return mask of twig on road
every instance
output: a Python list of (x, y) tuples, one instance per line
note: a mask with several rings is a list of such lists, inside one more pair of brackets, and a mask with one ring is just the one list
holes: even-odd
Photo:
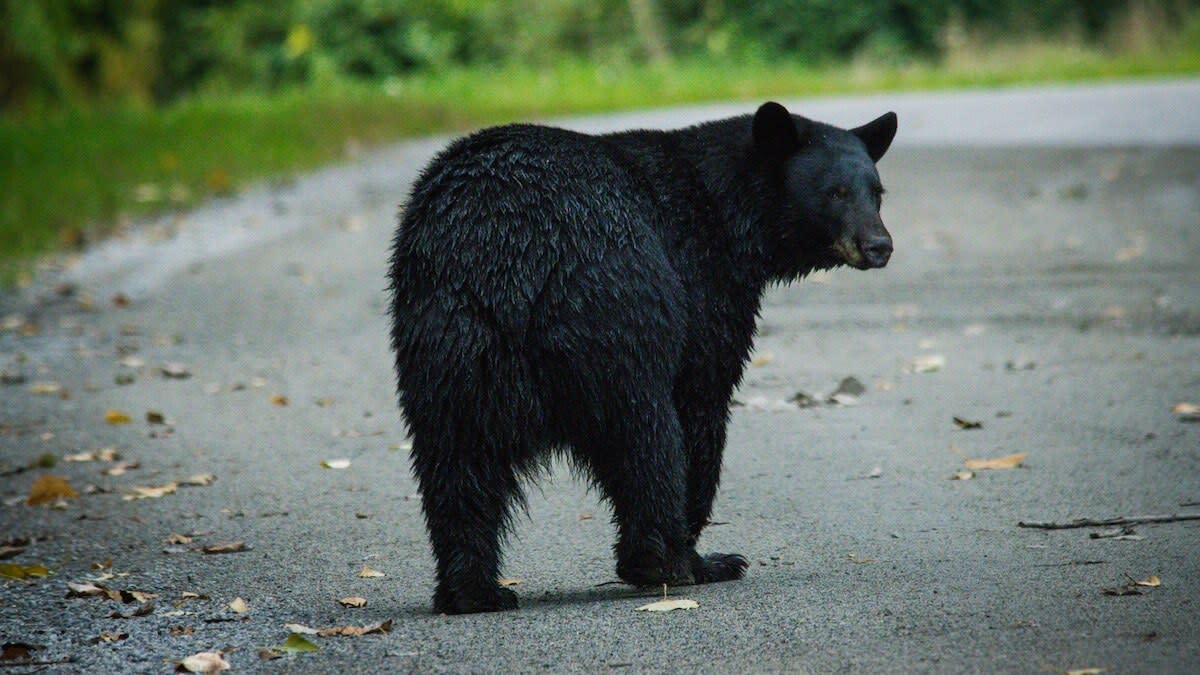
[(1018, 527), (1050, 530), (1121, 525), (1127, 525), (1151, 523), (1162, 523), (1195, 520), (1200, 520), (1200, 513), (1193, 514), (1180, 514), (1119, 517), (1104, 519), (1080, 518), (1067, 522), (1058, 522), (1018, 521)]

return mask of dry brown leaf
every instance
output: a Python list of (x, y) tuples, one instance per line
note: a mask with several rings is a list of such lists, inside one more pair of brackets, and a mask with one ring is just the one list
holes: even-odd
[(121, 411), (114, 409), (110, 409), (105, 412), (104, 419), (106, 423), (113, 425), (128, 424), (132, 422), (132, 418), (127, 414)]
[(285, 627), (293, 634), (310, 635), (314, 635), (318, 634), (319, 630), (297, 623), (284, 623)]
[(347, 469), (351, 464), (351, 459), (341, 459), (322, 460), (320, 464), (323, 468), (334, 469)]
[(233, 541), (209, 545), (202, 548), (202, 552), (206, 554), (221, 554), (241, 552), (248, 550), (244, 541)]
[(231, 664), (224, 660), (222, 652), (201, 652), (185, 658), (180, 661), (177, 671), (181, 672), (210, 673), (228, 670)]
[(122, 499), (128, 501), (141, 499), (160, 498), (165, 495), (174, 493), (179, 485), (174, 481), (165, 485), (153, 487), (149, 486), (139, 486), (133, 487), (129, 493), (124, 495)]
[(239, 596), (229, 603), (228, 607), (237, 614), (246, 614), (249, 610), (248, 605), (244, 599)]
[(342, 605), (349, 608), (357, 608), (366, 607), (367, 601), (365, 598), (357, 596), (350, 596), (339, 599), (338, 602)]
[(288, 398), (284, 395), (280, 394), (273, 394), (270, 399), (271, 403), (277, 406), (287, 406), (289, 402)]
[(78, 497), (78, 493), (61, 477), (48, 474), (42, 476), (35, 481), (31, 487), (30, 494), (26, 501), (27, 505), (39, 505), (54, 502), (60, 499)]
[(333, 626), (321, 629), (316, 634), (321, 637), (342, 636), (359, 636), (380, 633), (380, 634), (389, 632), (392, 627), (392, 620), (389, 619), (384, 621), (366, 625), (367, 626), (355, 626), (351, 625), (341, 626)]
[(1106, 672), (1104, 668), (1083, 668), (1081, 669), (1071, 669), (1065, 671), (1065, 675), (1097, 675)]
[(765, 352), (755, 357), (750, 361), (750, 365), (754, 367), (760, 367), (771, 363), (774, 359), (774, 354), (770, 352)]
[(506, 587), (520, 585), (522, 582), (522, 580), (518, 578), (501, 578), (497, 581), (501, 587)]
[(1180, 402), (1172, 407), (1171, 411), (1176, 414), (1200, 414), (1200, 405), (1188, 402)]
[(1009, 469), (1019, 467), (1026, 457), (1028, 453), (1017, 453), (1006, 456), (984, 460), (976, 459), (967, 459), (963, 461), (967, 469), (977, 470), (988, 469)]
[(115, 476), (119, 476), (124, 474), (130, 470), (140, 468), (140, 462), (136, 461), (124, 461), (116, 464), (101, 471), (102, 475)]
[(102, 586), (89, 582), (81, 583), (67, 582), (69, 591), (66, 598), (87, 597), (102, 595), (107, 593), (107, 589)]
[(148, 424), (155, 425), (162, 425), (167, 424), (167, 420), (165, 416), (162, 412), (150, 410), (145, 413), (145, 419)]
[(102, 631), (99, 635), (92, 639), (93, 644), (97, 644), (102, 642), (107, 643), (120, 641), (128, 638), (129, 634), (125, 632), (113, 631)]
[(974, 471), (966, 470), (960, 470), (955, 472), (951, 475), (950, 480), (969, 480), (973, 479), (976, 475)]
[(659, 612), (664, 612), (683, 609), (692, 609), (700, 607), (696, 601), (689, 599), (664, 599), (656, 602), (650, 603), (636, 608), (635, 611)]
[(212, 484), (216, 479), (216, 475), (209, 473), (198, 473), (187, 477), (180, 482), (184, 484), (196, 486), (207, 486)]
[(356, 574), (360, 578), (374, 578), (385, 577), (384, 573), (377, 570), (373, 569), (366, 565), (364, 565), (362, 569)]
[(195, 628), (192, 626), (178, 625), (174, 625), (169, 628), (169, 634), (172, 636), (193, 635)]
[(176, 533), (171, 533), (164, 541), (164, 543), (177, 545), (182, 544), (187, 544), (192, 542), (193, 538), (184, 534)]
[(1152, 575), (1146, 579), (1137, 581), (1134, 583), (1139, 586), (1150, 587), (1157, 587), (1161, 585), (1161, 581), (1159, 577), (1155, 575)]

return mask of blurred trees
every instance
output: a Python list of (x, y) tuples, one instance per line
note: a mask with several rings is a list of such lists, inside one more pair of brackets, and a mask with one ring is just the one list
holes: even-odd
[(268, 90), (289, 84), (326, 82), (343, 78), (384, 79), (423, 69), (503, 63), (543, 64), (561, 58), (663, 62), (675, 57), (779, 59), (811, 63), (861, 56), (890, 59), (938, 58), (954, 31), (983, 35), (1070, 36), (1083, 42), (1111, 39), (1115, 31), (1171, 26), (1197, 14), (1199, 0), (755, 0), (329, 0), (0, 0), (0, 109), (113, 102), (153, 103), (200, 91)]

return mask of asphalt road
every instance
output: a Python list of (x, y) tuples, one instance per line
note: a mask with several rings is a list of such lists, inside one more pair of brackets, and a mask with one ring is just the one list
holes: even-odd
[[(518, 579), (522, 609), (500, 615), (432, 616), (432, 565), (394, 400), (384, 314), (385, 260), (396, 208), (416, 172), (445, 140), (401, 143), (283, 185), (265, 186), (177, 217), (145, 224), (0, 300), (0, 369), (13, 384), (0, 385), (0, 540), (35, 539), (4, 563), (48, 566), (49, 578), (0, 582), (0, 642), (39, 645), (30, 655), (49, 672), (170, 671), (172, 659), (219, 648), (236, 670), (277, 672), (552, 671), (1031, 672), (1103, 667), (1109, 672), (1194, 672), (1200, 668), (1200, 521), (1140, 525), (1124, 538), (1088, 538), (1103, 528), (1045, 531), (1017, 528), (1018, 521), (1200, 512), (1200, 424), (1183, 422), (1171, 406), (1200, 395), (1200, 81), (791, 101), (792, 110), (848, 126), (895, 108), (901, 119), (899, 141), (879, 167), (889, 192), (883, 212), (897, 249), (883, 271), (841, 270), (770, 292), (763, 310), (756, 365), (749, 369), (732, 420), (721, 496), (702, 549), (741, 552), (753, 562), (746, 580), (670, 591), (700, 603), (697, 609), (653, 615), (633, 610), (654, 598), (615, 583), (607, 510), (562, 468), (531, 493), (529, 514), (508, 547), (505, 575)], [(261, 661), (256, 649), (284, 643), (288, 621), (318, 627), (391, 621), (387, 635), (312, 638), (320, 651)], [(572, 120), (579, 129), (672, 125), (754, 108), (745, 103)], [(111, 559), (109, 588), (158, 594), (146, 617), (109, 618), (142, 606), (95, 597), (66, 598), (68, 586), (107, 572), (92, 565)], [(82, 494), (59, 508), (23, 504), (36, 478), (60, 475)], [(799, 391), (821, 399), (849, 375), (866, 385), (856, 404), (801, 408), (787, 402)], [(110, 446), (137, 466), (118, 476), (100, 473), (114, 462), (62, 462), (62, 456)], [(965, 461), (1027, 453), (1021, 468), (977, 471), (971, 480), (948, 480)], [(123, 500), (134, 487), (160, 486), (202, 472), (216, 481), (148, 499)], [(1154, 576), (1162, 583), (1137, 595), (1105, 595), (1103, 591)], [(242, 540), (247, 551), (206, 555), (200, 547)], [(48, 453), (60, 458), (58, 466), (17, 471)], [(164, 363), (182, 363), (190, 378), (164, 378)], [(131, 424), (106, 424), (110, 408), (130, 414)], [(983, 423), (981, 429), (958, 430), (952, 416)], [(339, 606), (346, 595), (367, 598), (363, 609)], [(247, 602), (245, 615), (227, 608), (236, 596)], [(334, 459), (350, 459), (348, 469), (322, 468)], [(171, 534), (192, 535), (192, 543), (166, 543)], [(95, 641), (104, 632), (128, 634), (114, 642)], [(167, 424), (148, 424), (148, 411), (161, 412)], [(385, 576), (358, 578), (365, 564)]]

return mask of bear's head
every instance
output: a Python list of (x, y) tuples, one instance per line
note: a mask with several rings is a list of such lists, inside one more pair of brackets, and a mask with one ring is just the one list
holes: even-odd
[(886, 153), (897, 131), (897, 116), (891, 111), (861, 127), (845, 130), (789, 113), (782, 105), (770, 101), (759, 108), (753, 120), (753, 143), (779, 191), (770, 240), (776, 276), (789, 277), (844, 264), (860, 269), (885, 267), (893, 250), (892, 240), (880, 217), (883, 189), (875, 163)]

